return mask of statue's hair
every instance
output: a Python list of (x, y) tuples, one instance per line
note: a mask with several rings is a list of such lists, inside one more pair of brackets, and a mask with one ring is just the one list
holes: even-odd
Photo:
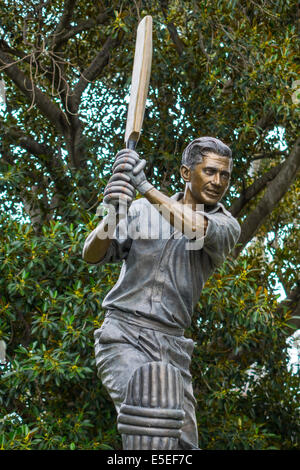
[(182, 164), (192, 169), (194, 169), (197, 164), (203, 162), (203, 156), (207, 155), (207, 153), (211, 152), (217, 155), (226, 157), (230, 159), (230, 169), (232, 169), (233, 162), (232, 161), (232, 152), (230, 148), (220, 140), (216, 138), (212, 137), (201, 137), (192, 141), (184, 150), (182, 156)]

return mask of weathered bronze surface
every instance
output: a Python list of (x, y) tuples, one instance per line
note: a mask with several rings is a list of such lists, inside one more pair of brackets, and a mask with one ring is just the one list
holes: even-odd
[[(192, 141), (184, 151), (180, 172), (185, 184), (185, 191), (168, 198), (147, 181), (144, 171), (145, 163), (134, 150), (126, 149), (118, 153), (113, 168), (113, 174), (104, 192), (104, 200), (109, 208), (109, 213), (88, 237), (82, 255), (88, 262), (101, 264), (123, 262), (118, 281), (104, 299), (103, 306), (107, 311), (103, 326), (95, 332), (95, 351), (98, 374), (114, 402), (118, 415), (118, 428), (122, 436), (124, 449), (198, 449), (198, 439), (192, 379), (189, 369), (194, 342), (184, 337), (184, 330), (190, 326), (194, 307), (198, 301), (204, 284), (218, 266), (222, 264), (238, 240), (240, 233), (239, 224), (220, 202), (229, 185), (232, 163), (230, 149), (218, 139), (203, 137)], [(144, 197), (134, 201), (135, 190), (139, 191)]]

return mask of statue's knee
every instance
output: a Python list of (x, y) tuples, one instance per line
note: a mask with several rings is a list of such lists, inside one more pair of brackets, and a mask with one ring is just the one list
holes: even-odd
[(179, 370), (171, 365), (163, 362), (150, 362), (135, 370), (128, 383), (126, 397), (120, 409), (118, 417), (118, 430), (122, 434), (123, 448), (127, 450), (148, 450), (177, 449), (184, 418), (183, 403), (184, 395), (182, 378)]

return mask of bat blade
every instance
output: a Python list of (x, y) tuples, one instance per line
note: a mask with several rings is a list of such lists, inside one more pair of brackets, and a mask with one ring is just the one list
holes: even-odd
[(137, 31), (135, 51), (134, 61), (130, 94), (130, 99), (128, 109), (125, 136), (125, 143), (127, 148), (135, 148), (140, 136), (144, 115), (147, 96), (148, 92), (151, 69), (152, 57), (152, 17), (148, 15), (144, 17), (142, 21), (139, 24)]

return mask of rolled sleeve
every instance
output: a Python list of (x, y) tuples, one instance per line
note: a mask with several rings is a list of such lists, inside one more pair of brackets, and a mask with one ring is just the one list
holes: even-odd
[(113, 239), (103, 259), (98, 262), (97, 264), (102, 265), (108, 263), (117, 263), (125, 259), (126, 259), (127, 256), (129, 252), (131, 245), (131, 241), (130, 239), (124, 240), (121, 241), (117, 239)]

